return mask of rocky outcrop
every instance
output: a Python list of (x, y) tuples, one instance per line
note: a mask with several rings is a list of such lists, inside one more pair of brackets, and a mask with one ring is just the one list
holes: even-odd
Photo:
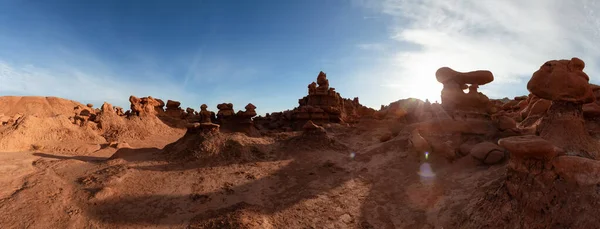
[(583, 114), (583, 104), (591, 103), (595, 101), (595, 97), (591, 87), (588, 82), (589, 78), (583, 70), (585, 65), (583, 61), (577, 58), (573, 58), (570, 60), (554, 60), (544, 63), (539, 70), (534, 73), (527, 85), (528, 90), (533, 94), (538, 97), (552, 101), (551, 105), (543, 116), (537, 128), (537, 132), (541, 137), (550, 141), (557, 146), (576, 155), (596, 159), (600, 159), (600, 144), (589, 135), (585, 126), (585, 122)]
[[(490, 113), (492, 105), (488, 97), (478, 91), (479, 86), (492, 82), (494, 78), (492, 72), (483, 70), (468, 72), (459, 72), (447, 67), (443, 67), (437, 70), (436, 75), (436, 80), (444, 85), (441, 95), (442, 105), (452, 116), (456, 112), (466, 113), (464, 112), (473, 113), (479, 115), (484, 115)], [(467, 94), (462, 91), (466, 89), (470, 89)]]
[[(233, 104), (229, 103), (223, 103), (216, 106), (219, 110), (216, 116), (216, 123), (219, 124), (222, 131), (240, 132), (245, 133), (249, 136), (261, 136), (257, 128), (256, 128), (252, 119), (256, 114), (256, 106), (250, 103), (245, 106), (245, 111), (241, 111), (241, 110), (234, 114)], [(206, 120), (208, 117), (208, 112), (201, 111), (202, 120)]]
[(322, 123), (333, 122), (337, 123), (344, 122), (355, 122), (362, 116), (366, 116), (374, 114), (374, 110), (365, 107), (360, 104), (358, 98), (354, 98), (353, 100), (342, 98), (338, 92), (332, 87), (330, 87), (329, 82), (325, 73), (321, 71), (317, 77), (317, 83), (313, 82), (308, 85), (308, 95), (300, 99), (299, 100), (299, 107), (295, 109), (292, 115), (292, 118), (302, 123), (306, 122), (306, 120), (312, 120), (313, 122)]
[(299, 106), (291, 110), (268, 114), (264, 117), (260, 116), (254, 119), (260, 129), (266, 131), (273, 130), (277, 131), (294, 130), (301, 130), (304, 124), (309, 120), (316, 124), (321, 125), (328, 123), (352, 123), (356, 122), (362, 118), (372, 118), (375, 114), (375, 110), (361, 105), (358, 98), (350, 99), (342, 98), (335, 88), (331, 87), (325, 73), (321, 71), (317, 77), (317, 81), (313, 82), (308, 85), (308, 95), (298, 100)]
[(178, 101), (170, 100), (168, 100), (166, 104), (165, 114), (171, 117), (176, 118), (183, 118), (185, 117), (183, 109), (179, 106), (182, 104)]
[(130, 107), (130, 111), (129, 115), (134, 115), (138, 116), (143, 115), (152, 115), (161, 114), (164, 112), (163, 108), (165, 104), (162, 100), (153, 98), (151, 96), (139, 98), (132, 95), (129, 99), (130, 103), (131, 103)]

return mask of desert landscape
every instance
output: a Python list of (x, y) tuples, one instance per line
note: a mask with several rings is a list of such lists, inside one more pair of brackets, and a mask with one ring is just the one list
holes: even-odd
[(458, 72), (448, 67), (440, 67), (434, 76), (443, 86), (440, 103), (409, 98), (396, 101), (377, 110), (361, 105), (359, 98), (345, 99), (330, 84), (324, 71), (319, 73), (315, 82), (308, 84), (307, 96), (299, 99), (298, 107), (257, 117), (259, 105), (248, 104), (236, 113), (233, 104), (221, 103), (213, 110), (205, 105), (184, 110), (178, 101), (131, 96), (129, 110), (106, 103), (99, 107), (57, 97), (0, 96), (0, 183), (3, 188), (0, 193), (0, 228), (596, 228), (600, 226), (600, 143), (597, 138), (600, 131), (600, 86), (590, 84), (581, 59), (573, 58), (566, 60), (550, 60), (534, 70), (526, 87), (531, 94), (510, 99), (490, 99), (477, 88), (493, 82), (495, 76), (489, 71)]

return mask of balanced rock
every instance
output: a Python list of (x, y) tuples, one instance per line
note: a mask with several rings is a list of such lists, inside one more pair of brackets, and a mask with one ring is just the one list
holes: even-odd
[[(493, 106), (488, 97), (478, 91), (479, 86), (492, 82), (494, 78), (492, 73), (489, 71), (481, 70), (469, 72), (459, 72), (447, 67), (442, 67), (436, 71), (436, 79), (444, 85), (441, 95), (442, 105), (447, 111), (455, 111), (457, 110), (465, 112), (488, 113)], [(463, 93), (466, 88), (470, 89), (468, 93)]]

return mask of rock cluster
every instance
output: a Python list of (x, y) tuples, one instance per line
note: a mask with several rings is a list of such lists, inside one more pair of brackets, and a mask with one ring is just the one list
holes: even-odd
[(134, 115), (138, 116), (148, 114), (153, 115), (163, 113), (165, 104), (162, 100), (154, 98), (150, 96), (146, 97), (138, 98), (132, 95), (129, 99), (131, 104), (130, 109), (130, 113), (127, 115)]
[(308, 85), (308, 95), (298, 100), (299, 106), (291, 110), (267, 114), (266, 117), (258, 117), (254, 119), (259, 127), (266, 130), (300, 130), (309, 120), (316, 124), (335, 123), (353, 123), (364, 117), (373, 117), (376, 111), (360, 104), (358, 98), (350, 99), (342, 98), (335, 88), (331, 87), (325, 73), (321, 71), (317, 77), (317, 81), (313, 82)]
[[(216, 122), (220, 125), (222, 130), (226, 131), (241, 132), (245, 133), (250, 136), (261, 136), (254, 124), (253, 117), (256, 116), (256, 106), (250, 103), (245, 106), (245, 111), (239, 111), (235, 113), (233, 108), (233, 104), (229, 103), (223, 103), (216, 106), (219, 110), (216, 116)], [(204, 115), (207, 115), (206, 111)], [(205, 119), (206, 117), (202, 118)]]
[(0, 114), (0, 126), (9, 125), (11, 125), (15, 123), (21, 118), (25, 115), (19, 113), (11, 116)]
[[(452, 161), (464, 156), (469, 155), (484, 164), (492, 164), (501, 163), (507, 155), (503, 148), (494, 143), (500, 138), (521, 134), (516, 122), (511, 115), (501, 109), (506, 102), (495, 100), (491, 100), (482, 93), (477, 91), (479, 85), (484, 85), (493, 81), (493, 76), (491, 72), (482, 70), (469, 72), (458, 72), (446, 67), (441, 67), (436, 73), (436, 79), (444, 85), (441, 94), (442, 104), (409, 99), (387, 107), (382, 107), (382, 111), (387, 110), (387, 117), (391, 113), (403, 118), (410, 128), (414, 128), (425, 141), (421, 145), (427, 144), (427, 147), (419, 146), (423, 148), (430, 148), (433, 155), (442, 156)], [(505, 106), (513, 108), (519, 102), (514, 103)], [(468, 94), (462, 91), (468, 89)]]
[[(199, 116), (197, 122), (191, 122), (185, 125), (188, 130), (186, 134), (207, 133), (214, 133), (220, 131), (220, 125), (213, 123), (214, 112), (209, 111), (207, 110), (208, 106), (205, 104), (200, 105), (200, 111), (198, 114)], [(190, 111), (188, 107), (188, 115), (193, 114), (193, 110)]]

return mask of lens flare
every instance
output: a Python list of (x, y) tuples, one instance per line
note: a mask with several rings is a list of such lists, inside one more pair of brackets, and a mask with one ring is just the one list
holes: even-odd
[(418, 174), (422, 177), (431, 178), (431, 177), (435, 177), (435, 174), (432, 169), (430, 164), (426, 162), (420, 166)]
[(429, 154), (428, 152), (425, 152), (425, 158), (427, 161)]
[(353, 152), (350, 153), (350, 158), (353, 159), (355, 158), (356, 154)]

